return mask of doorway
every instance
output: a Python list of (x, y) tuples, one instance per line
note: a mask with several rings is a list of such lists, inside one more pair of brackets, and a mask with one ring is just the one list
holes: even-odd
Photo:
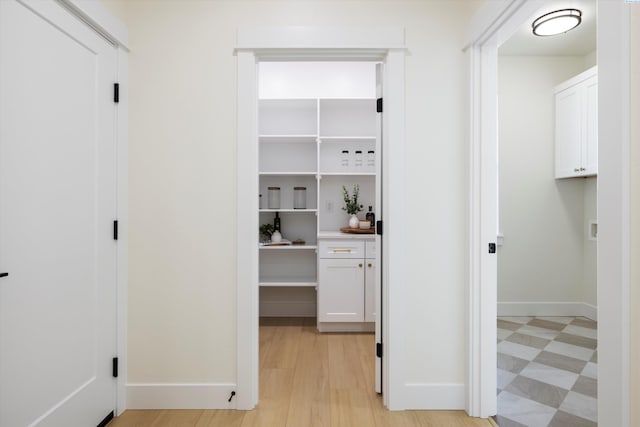
[[(382, 64), (370, 61), (349, 62), (345, 61), (261, 61), (258, 65), (258, 129), (259, 219), (260, 355), (261, 389), (266, 396), (291, 366), (291, 359), (297, 360), (300, 327), (307, 332), (310, 318), (316, 325), (315, 333), (376, 333), (366, 354), (369, 359), (363, 368), (375, 365), (375, 381), (355, 381), (361, 385), (375, 383), (375, 391), (381, 392), (381, 360), (376, 355), (376, 342), (381, 343), (379, 315), (380, 293), (379, 253), (383, 252), (381, 235), (376, 234), (376, 219), (381, 220), (381, 112), (376, 91), (381, 87)], [(327, 366), (332, 380), (320, 389), (330, 390), (343, 375), (335, 376), (336, 372), (347, 372), (336, 361), (351, 365), (348, 355), (359, 361), (362, 352), (346, 351), (338, 357), (330, 346), (317, 352), (321, 355), (329, 353), (331, 363), (320, 364), (317, 369)], [(276, 347), (262, 337), (270, 334), (289, 343)], [(352, 335), (352, 341), (357, 342), (360, 335)], [(363, 378), (369, 378), (371, 373), (365, 372)]]
[[(240, 30), (238, 56), (239, 111), (238, 116), (238, 158), (244, 161), (238, 163), (238, 206), (239, 224), (245, 223), (259, 225), (258, 204), (259, 185), (257, 173), (258, 155), (256, 143), (258, 136), (257, 108), (258, 102), (257, 63), (266, 60), (296, 60), (381, 61), (385, 63), (384, 94), (388, 99), (383, 120), (383, 139), (391, 142), (385, 146), (381, 166), (385, 176), (383, 192), (390, 195), (382, 201), (386, 224), (394, 229), (394, 240), (384, 245), (382, 257), (382, 290), (385, 315), (382, 320), (381, 331), (387, 345), (393, 346), (393, 331), (401, 327), (389, 320), (402, 310), (398, 303), (399, 299), (390, 298), (395, 292), (387, 285), (391, 276), (396, 280), (402, 280), (401, 260), (403, 228), (400, 209), (404, 195), (401, 187), (404, 144), (404, 35), (402, 30), (389, 29), (383, 33), (367, 30), (324, 31), (317, 28), (252, 29)], [(238, 232), (238, 266), (238, 390), (236, 406), (240, 409), (251, 409), (258, 403), (258, 350), (259, 272), (258, 235), (253, 227), (239, 227)], [(394, 375), (395, 367), (392, 357), (383, 357), (383, 397), (388, 408), (401, 407), (401, 401), (394, 402), (393, 397), (403, 385)], [(341, 47), (336, 47), (335, 40), (341, 40)], [(290, 46), (289, 40), (296, 40), (296, 45)], [(389, 187), (399, 188), (393, 192), (388, 191)], [(319, 46), (334, 46), (330, 48), (319, 48)]]
[[(597, 90), (596, 45), (596, 1), (575, 1), (571, 4), (582, 11), (582, 23), (568, 34), (543, 39), (532, 34), (530, 23), (550, 9), (542, 9), (524, 23), (513, 36), (498, 47), (499, 169), (499, 235), (497, 256), (498, 340), (497, 412), (499, 425), (517, 422), (528, 425), (570, 423), (585, 425), (596, 422), (595, 411), (597, 404), (596, 258), (597, 242), (592, 229), (597, 227), (596, 209), (597, 159), (589, 172), (581, 171), (580, 144), (582, 137), (585, 146), (597, 140), (597, 113), (586, 115), (590, 110), (597, 111), (597, 97), (588, 97)], [(562, 167), (563, 154), (568, 151), (571, 168)], [(581, 123), (588, 124), (591, 117), (596, 121), (592, 126), (579, 127)], [(563, 150), (570, 144), (578, 149)], [(585, 158), (592, 152), (584, 148)]]
[[(629, 177), (627, 164), (622, 154), (628, 150), (628, 116), (624, 114), (628, 106), (628, 45), (629, 33), (628, 20), (629, 6), (621, 3), (597, 2), (599, 24), (598, 39), (599, 126), (598, 219), (600, 227), (598, 238), (598, 282), (607, 281), (606, 293), (601, 285), (598, 290), (599, 361), (598, 402), (598, 417), (624, 426), (628, 407), (628, 393), (624, 387), (628, 373), (627, 344), (629, 337), (618, 332), (627, 330), (628, 250), (623, 244), (628, 234), (628, 194), (619, 190), (627, 185)], [(514, 1), (501, 6), (493, 5), (486, 15), (477, 17), (478, 30), (471, 37), (472, 103), (472, 123), (484, 125), (472, 127), (472, 176), (488, 184), (471, 189), (472, 222), (471, 282), (470, 293), (472, 322), (486, 336), (494, 328), (496, 296), (490, 283), (495, 283), (495, 257), (487, 253), (487, 242), (494, 240), (497, 235), (495, 190), (490, 183), (496, 183), (495, 167), (497, 130), (492, 124), (497, 123), (497, 105), (495, 97), (487, 94), (497, 94), (497, 46), (538, 9), (539, 5)], [(470, 412), (487, 415), (494, 412), (495, 383), (492, 376), (481, 378), (481, 372), (490, 372), (495, 363), (493, 338), (487, 345), (477, 345), (477, 335), (470, 333)], [(490, 23), (489, 16), (499, 17)], [(477, 293), (481, 286), (484, 292)]]

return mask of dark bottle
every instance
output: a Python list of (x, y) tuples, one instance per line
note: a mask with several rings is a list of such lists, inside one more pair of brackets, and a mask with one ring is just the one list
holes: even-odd
[(369, 212), (366, 213), (365, 219), (368, 221), (370, 221), (370, 227), (373, 228), (375, 227), (375, 215), (372, 211), (372, 206), (369, 206)]
[(281, 222), (278, 211), (275, 213), (274, 224), (274, 231), (278, 231), (281, 232)]

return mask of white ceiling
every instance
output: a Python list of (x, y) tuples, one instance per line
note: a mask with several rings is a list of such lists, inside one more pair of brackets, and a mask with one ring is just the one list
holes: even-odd
[[(546, 6), (524, 23), (509, 40), (499, 47), (499, 55), (534, 55), (567, 56), (572, 55), (583, 56), (596, 50), (596, 0), (560, 0)], [(569, 32), (555, 36), (541, 37), (533, 35), (531, 25), (534, 19), (543, 14), (556, 10), (567, 8), (575, 8), (582, 11), (582, 21), (580, 25)]]

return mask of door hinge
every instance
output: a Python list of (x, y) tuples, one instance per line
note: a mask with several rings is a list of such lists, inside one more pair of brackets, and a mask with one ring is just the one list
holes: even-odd
[(376, 109), (377, 113), (382, 113), (383, 111), (383, 98), (378, 98), (376, 104)]
[(383, 350), (382, 343), (376, 343), (376, 355), (378, 358), (382, 358), (383, 352)]
[(492, 254), (496, 253), (496, 243), (492, 243), (494, 242), (488, 244), (488, 253)]
[(115, 378), (119, 377), (118, 376), (118, 357), (113, 357), (112, 362), (112, 376)]
[(382, 235), (383, 233), (383, 224), (382, 220), (378, 220), (377, 222), (376, 220), (376, 234), (378, 235)]
[(119, 103), (119, 83), (114, 83), (114, 87), (113, 98), (114, 103)]
[(114, 220), (113, 223), (113, 240), (118, 240), (118, 220)]

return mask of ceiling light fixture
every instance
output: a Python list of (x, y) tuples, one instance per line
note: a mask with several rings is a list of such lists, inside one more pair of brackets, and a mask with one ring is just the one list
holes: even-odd
[(561, 9), (543, 15), (534, 20), (532, 24), (533, 34), (537, 36), (550, 36), (568, 32), (579, 25), (582, 19), (582, 12), (577, 9)]

